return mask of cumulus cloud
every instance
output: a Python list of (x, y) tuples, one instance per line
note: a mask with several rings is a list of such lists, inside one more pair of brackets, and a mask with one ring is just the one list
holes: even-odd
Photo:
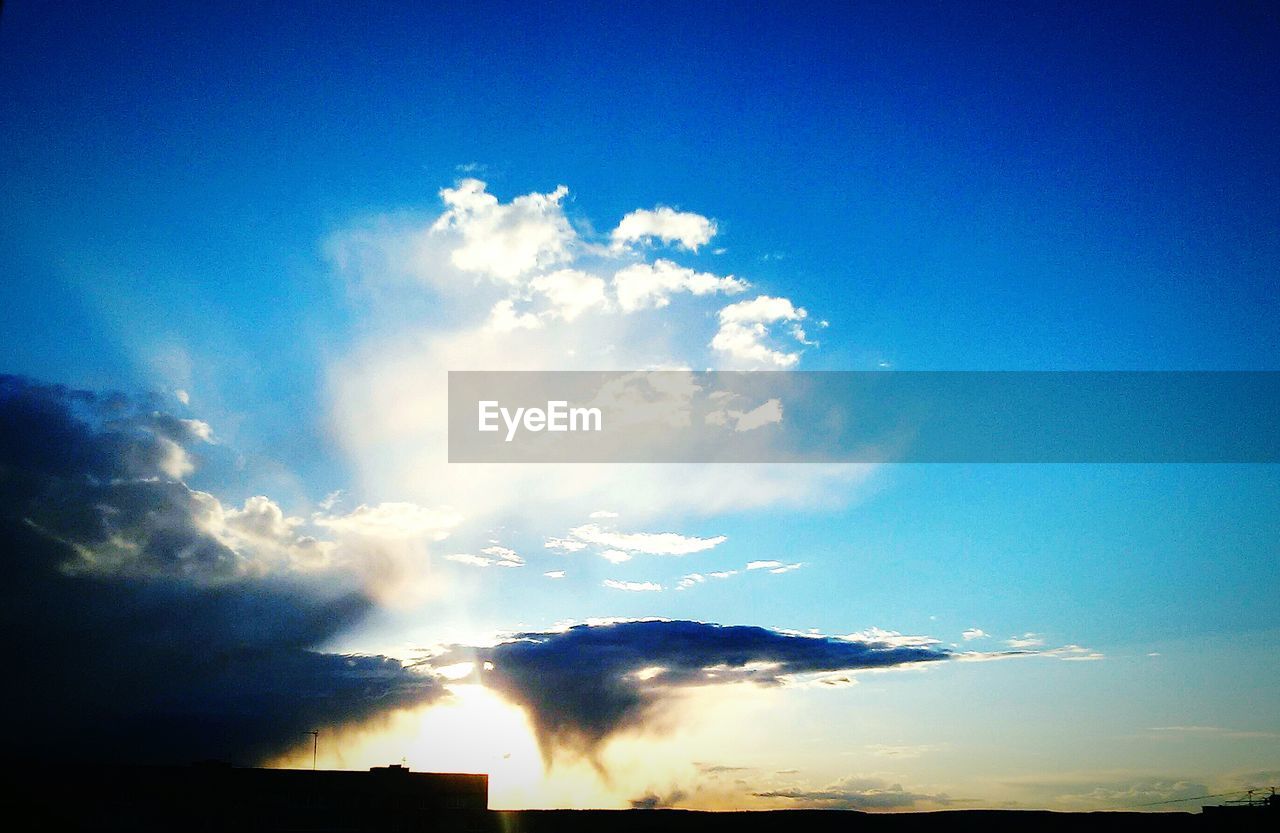
[(0, 377), (0, 627), (22, 646), (9, 657), (4, 695), (10, 752), (27, 759), (169, 761), (208, 757), (253, 763), (296, 743), (305, 730), (362, 720), (383, 710), (423, 702), (442, 694), (434, 678), (382, 656), (343, 656), (320, 653), (316, 648), (364, 617), (373, 605), (348, 552), (327, 569), (281, 554), (310, 546), (297, 523), (266, 497), (251, 497), (241, 508), (225, 510), (217, 499), (174, 478), (166, 464), (176, 443), (184, 451), (211, 436), (205, 429), (159, 412), (155, 402)]
[(603, 279), (578, 270), (562, 269), (551, 273), (534, 277), (530, 282), (530, 288), (545, 297), (550, 307), (549, 313), (563, 320), (571, 322), (592, 308), (607, 308), (606, 285)]
[(711, 240), (717, 230), (715, 222), (701, 215), (690, 212), (681, 212), (662, 205), (652, 210), (639, 209), (626, 214), (611, 234), (614, 247), (621, 248), (630, 243), (654, 238), (665, 244), (676, 244), (684, 249), (694, 251)]
[(517, 197), (505, 205), (487, 191), (486, 183), (476, 179), (464, 179), (456, 187), (441, 189), (440, 196), (448, 208), (431, 227), (434, 234), (457, 234), (461, 241), (450, 253), (451, 262), (459, 269), (510, 282), (529, 272), (566, 262), (572, 258), (570, 248), (577, 237), (564, 215), (561, 203), (569, 191), (563, 184), (547, 194), (533, 193)]
[(648, 308), (662, 308), (668, 305), (672, 294), (684, 292), (699, 296), (717, 293), (736, 294), (745, 290), (748, 286), (746, 282), (731, 276), (717, 276), (710, 273), (700, 273), (667, 260), (660, 259), (653, 263), (632, 264), (618, 271), (613, 277), (613, 287), (622, 312), (631, 312)]
[(789, 368), (797, 364), (800, 357), (800, 350), (788, 351), (771, 347), (772, 326), (780, 322), (793, 322), (789, 332), (793, 339), (803, 345), (807, 343), (804, 332), (799, 323), (807, 317), (807, 310), (794, 306), (788, 298), (761, 295), (751, 300), (735, 303), (722, 308), (719, 313), (719, 328), (711, 342), (711, 347), (736, 362), (749, 367)]
[(799, 675), (891, 667), (944, 660), (951, 656), (946, 649), (933, 645), (895, 645), (877, 641), (787, 633), (754, 626), (727, 626), (691, 621), (642, 620), (581, 624), (554, 631), (519, 633), (491, 647), (455, 646), (430, 660), (437, 667), (470, 660), (483, 669), (480, 681), (527, 708), (546, 756), (559, 747), (590, 754), (613, 734), (645, 725), (680, 692), (691, 687), (741, 683), (776, 687)]
[[(603, 506), (641, 523), (672, 509), (703, 515), (765, 506), (838, 504), (848, 499), (847, 484), (867, 476), (868, 466), (595, 466), (443, 469), (447, 443), (446, 370), (576, 370), (757, 365), (708, 346), (717, 326), (705, 301), (746, 285), (742, 280), (689, 269), (675, 257), (657, 260), (641, 247), (621, 253), (577, 235), (565, 219), (565, 199), (557, 190), (498, 202), (478, 179), (444, 190), (444, 214), (437, 218), (408, 214), (369, 219), (332, 235), (326, 250), (335, 268), (349, 281), (367, 335), (330, 367), (334, 434), (362, 480), (425, 506), (452, 504), (470, 524), (521, 523), (563, 524)], [(507, 225), (542, 227), (538, 245), (511, 245)], [(790, 353), (799, 350), (779, 320), (762, 344)], [(491, 250), (516, 264), (500, 270), (479, 254)], [(658, 311), (648, 315), (627, 314), (625, 307)], [(772, 418), (768, 408), (751, 419)], [(761, 406), (758, 402), (742, 408), (744, 414)]]
[(962, 634), (962, 638), (966, 641), (970, 641), (983, 638), (988, 638), (989, 636), (986, 632), (979, 628), (972, 628), (965, 630)]

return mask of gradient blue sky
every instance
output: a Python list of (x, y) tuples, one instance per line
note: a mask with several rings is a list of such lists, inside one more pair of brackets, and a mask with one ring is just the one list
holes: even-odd
[[(368, 479), (335, 428), (335, 365), (366, 348), (389, 325), (333, 269), (331, 241), (374, 218), (405, 223), (441, 213), (439, 190), (474, 175), (502, 201), (567, 184), (566, 215), (604, 234), (629, 210), (667, 204), (717, 220), (714, 244), (677, 259), (699, 269), (742, 276), (830, 321), (805, 369), (1263, 369), (1280, 367), (1280, 156), (1280, 18), (1264, 4), (892, 4), (650, 4), (627, 10), (608, 4), (84, 4), (7, 2), (0, 23), (0, 370), (92, 389), (184, 391), (221, 440), (193, 481), (233, 504), (260, 493), (303, 515), (338, 488), (355, 503), (411, 499)], [(974, 626), (1001, 640), (1034, 631), (1050, 645), (1081, 644), (1106, 656), (1099, 662), (992, 663), (979, 674), (963, 667), (831, 695), (794, 712), (848, 746), (903, 744), (937, 748), (886, 767), (885, 778), (1001, 801), (1078, 806), (1058, 798), (1099, 788), (1098, 807), (1161, 792), (1132, 784), (1232, 786), (1280, 769), (1276, 663), (1280, 475), (1273, 466), (892, 466), (820, 504), (676, 511), (644, 528), (729, 539), (708, 554), (613, 567), (597, 558), (560, 583), (529, 579), (564, 562), (542, 552), (542, 538), (566, 532), (531, 525), (473, 530), (527, 554), (529, 570), (485, 571), (483, 587), (454, 604), (386, 608), (337, 647), (375, 650), (585, 617), (660, 616), (848, 633), (875, 626), (952, 641)], [(602, 591), (602, 577), (662, 581), (773, 557), (805, 568), (659, 594)], [(813, 786), (843, 778), (835, 748), (812, 752)], [(432, 329), (433, 302), (425, 294), (395, 315)], [(806, 768), (807, 753), (787, 742), (780, 767)], [(1160, 727), (1183, 727), (1176, 741), (1134, 741)]]

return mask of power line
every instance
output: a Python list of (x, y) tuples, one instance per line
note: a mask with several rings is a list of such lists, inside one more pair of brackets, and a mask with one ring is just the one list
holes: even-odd
[(1183, 798), (1165, 800), (1153, 802), (1130, 805), (1123, 805), (1129, 807), (1146, 807), (1185, 802), (1204, 799), (1246, 794), (1253, 792), (1253, 790), (1237, 790), (1237, 791)]

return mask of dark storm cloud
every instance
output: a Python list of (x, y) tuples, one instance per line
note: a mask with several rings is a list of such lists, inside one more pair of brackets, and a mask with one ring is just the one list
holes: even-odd
[(441, 691), (433, 679), (385, 657), (352, 657), (319, 653), (313, 648), (363, 618), (372, 603), (349, 582), (326, 582), (263, 569), (252, 553), (240, 552), (210, 531), (222, 508), (212, 496), (190, 489), (174, 475), (186, 465), (188, 447), (209, 437), (207, 425), (157, 412), (155, 402), (87, 392), (0, 376), (0, 632), (10, 645), (2, 693), (10, 754), (30, 759), (180, 761), (211, 757), (249, 763), (301, 741), (306, 730), (365, 718), (387, 708), (426, 700)]
[(647, 722), (672, 693), (691, 686), (746, 682), (767, 686), (780, 684), (790, 675), (881, 668), (949, 659), (949, 651), (931, 644), (898, 644), (887, 640), (807, 636), (751, 626), (726, 626), (690, 621), (629, 621), (594, 625), (578, 625), (562, 631), (521, 633), (493, 647), (479, 649), (455, 648), (432, 662), (441, 665), (470, 658), (493, 667), (481, 672), (483, 681), (528, 708), (545, 755), (558, 745), (589, 753), (611, 734)]

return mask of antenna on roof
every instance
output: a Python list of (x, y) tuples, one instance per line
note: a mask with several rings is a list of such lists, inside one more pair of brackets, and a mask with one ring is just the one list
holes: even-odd
[(318, 740), (319, 730), (312, 730), (306, 733), (313, 737), (313, 763), (312, 770), (316, 771), (316, 764), (318, 748)]

